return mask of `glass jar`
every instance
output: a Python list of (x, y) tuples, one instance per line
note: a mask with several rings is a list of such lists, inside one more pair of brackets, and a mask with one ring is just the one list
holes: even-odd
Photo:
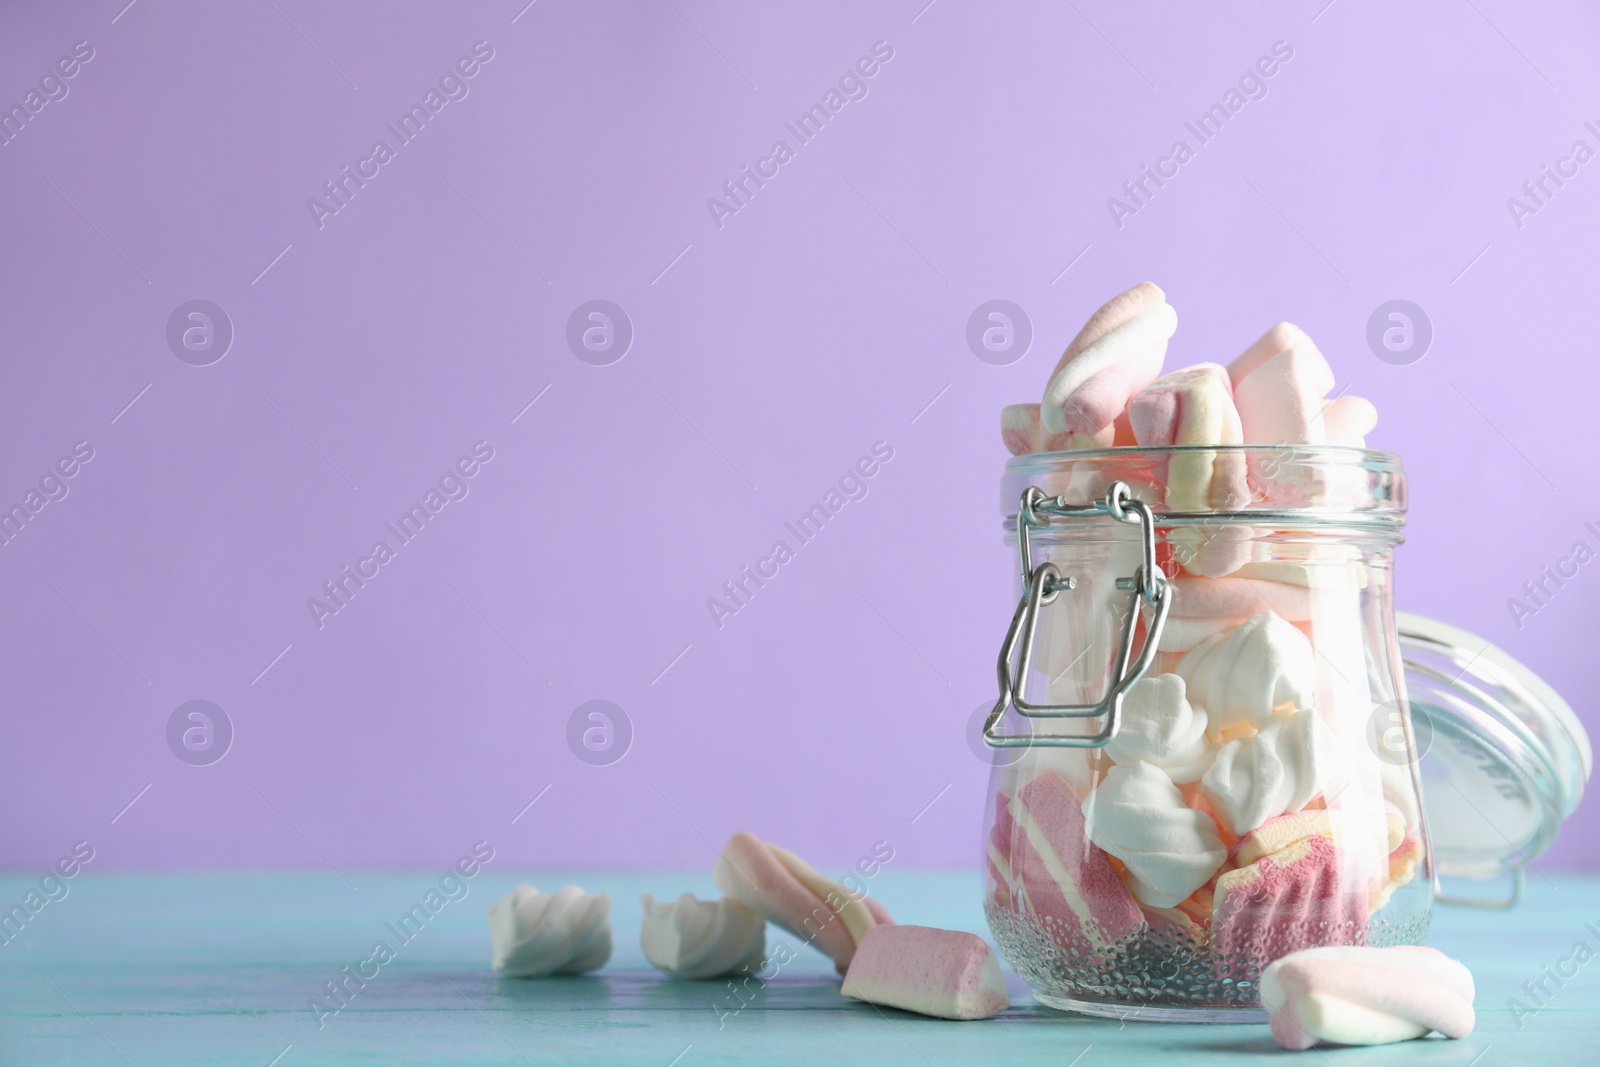
[[(1426, 717), (1410, 707), (1393, 596), (1393, 548), (1401, 541), (1406, 484), (1397, 456), (1354, 448), (1292, 446), (1187, 447), (1034, 453), (1010, 460), (1001, 487), (1008, 538), (1018, 552), (1018, 603), (997, 664), (1001, 695), (984, 728), (994, 749), (984, 846), (984, 907), (1000, 951), (1045, 1005), (1093, 1014), (1188, 1021), (1262, 1021), (1258, 977), (1274, 958), (1311, 946), (1421, 944), (1439, 881), (1423, 811), (1420, 760), (1439, 734), (1460, 778), (1474, 773), (1507, 804), (1506, 773), (1467, 751), (1474, 743), (1494, 757), (1509, 737), (1550, 743), (1523, 761), (1521, 796), (1536, 825), (1527, 840), (1542, 848), (1579, 796), (1591, 765), (1586, 738), (1561, 699), (1497, 649), (1491, 657), (1421, 619), (1408, 638), (1431, 688)], [(1515, 844), (1492, 858), (1471, 853), (1471, 825), (1463, 827), (1460, 873), (1481, 877), (1530, 857)], [(1497, 672), (1491, 701), (1470, 673), (1476, 662)], [(1465, 674), (1472, 696), (1451, 689)]]

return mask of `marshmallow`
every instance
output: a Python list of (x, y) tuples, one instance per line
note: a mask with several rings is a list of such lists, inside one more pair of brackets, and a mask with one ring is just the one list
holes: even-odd
[(507, 976), (528, 978), (555, 975), (577, 975), (600, 968), (609, 960), (612, 949), (609, 894), (590, 894), (568, 884), (552, 895), (541, 893), (532, 885), (519, 885), (492, 906), (488, 918), (491, 935), (492, 969)]
[(1229, 365), (1228, 370), (1232, 385), (1236, 390), (1245, 378), (1269, 360), (1287, 350), (1296, 349), (1316, 356), (1320, 361), (1313, 360), (1311, 364), (1314, 373), (1313, 386), (1318, 389), (1317, 396), (1324, 396), (1334, 388), (1333, 371), (1309, 337), (1302, 329), (1292, 323), (1280, 322), (1269, 330)]
[(1173, 618), (1196, 619), (1244, 619), (1268, 610), (1294, 623), (1312, 620), (1311, 597), (1307, 588), (1276, 581), (1266, 581), (1235, 576), (1214, 578), (1173, 578), (1175, 595), (1171, 612)]
[[(1175, 527), (1167, 535), (1173, 547), (1175, 560), (1193, 575), (1219, 578), (1241, 572), (1252, 557), (1252, 539), (1257, 536), (1253, 527), (1231, 524)], [(1239, 480), (1243, 482), (1244, 459), (1243, 455), (1218, 453), (1216, 461), (1219, 467), (1225, 463), (1232, 464), (1239, 472)]]
[(1116, 764), (1129, 765), (1143, 761), (1162, 768), (1176, 785), (1197, 781), (1210, 764), (1212, 754), (1206, 743), (1206, 712), (1193, 706), (1186, 698), (1184, 680), (1175, 673), (1144, 677), (1128, 688), (1123, 700), (1122, 717), (1117, 734), (1103, 747), (1105, 752)]
[(1214, 956), (1240, 978), (1291, 952), (1318, 945), (1355, 943), (1363, 937), (1368, 915), (1364, 877), (1347, 862), (1331, 819), (1315, 819), (1326, 812), (1310, 812), (1273, 821), (1241, 840), (1235, 848), (1234, 867), (1216, 876), (1212, 922)]
[(1075, 950), (1103, 951), (1136, 934), (1143, 926), (1142, 913), (1104, 851), (1088, 840), (1085, 813), (1068, 783), (1058, 774), (1045, 771), (1022, 788), (1011, 802), (1010, 812), (1014, 822), (1009, 851), (1013, 896), (1019, 892), (1026, 907), (1053, 935)]
[(1043, 451), (1057, 451), (1072, 448), (1101, 448), (1110, 446), (1114, 439), (1114, 431), (1111, 427), (1096, 435), (1050, 434), (1044, 430), (1040, 421), (1040, 404), (1009, 404), (1002, 409), (1001, 422), (1002, 439), (1008, 451), (1015, 456)]
[(1288, 349), (1266, 360), (1236, 385), (1234, 396), (1246, 442), (1253, 444), (1315, 445), (1325, 443), (1322, 399), (1331, 385), (1331, 373), (1324, 358), (1313, 347)]
[[(1255, 579), (1298, 586), (1316, 592), (1326, 591), (1330, 599), (1343, 591), (1364, 589), (1368, 581), (1361, 548), (1347, 543), (1330, 541), (1306, 541), (1273, 543), (1256, 542), (1252, 547), (1252, 559), (1235, 572), (1235, 577)], [(1348, 605), (1328, 604), (1329, 608)]]
[(1114, 765), (1089, 798), (1086, 809), (1091, 841), (1126, 864), (1134, 896), (1142, 903), (1157, 908), (1173, 908), (1210, 879), (1225, 859), (1226, 851), (1209, 816), (1186, 806), (1182, 795), (1164, 771), (1142, 760), (1128, 766)]
[(844, 973), (863, 933), (875, 924), (894, 922), (877, 902), (858, 897), (838, 883), (820, 874), (788, 850), (762, 842), (749, 832), (735, 832), (720, 855), (712, 876), (722, 892), (809, 942), (833, 960), (838, 971)]
[(1364, 398), (1353, 396), (1340, 396), (1326, 403), (1320, 413), (1325, 441), (1330, 444), (1365, 448), (1365, 436), (1376, 427), (1378, 416), (1375, 406)]
[(1009, 998), (998, 962), (985, 940), (975, 934), (918, 926), (902, 925), (874, 927), (866, 932), (842, 982), (842, 993), (851, 998), (943, 1019), (971, 1020), (988, 1018), (1008, 1008)]
[(990, 828), (985, 851), (989, 877), (993, 884), (991, 898), (996, 906), (1004, 908), (1013, 908), (1018, 906), (1013, 898), (1012, 842), (1018, 832), (1011, 814), (1011, 802), (1003, 791), (996, 795), (993, 821)]
[(1277, 708), (1309, 708), (1318, 682), (1313, 649), (1303, 633), (1275, 613), (1263, 612), (1200, 643), (1184, 655), (1175, 671), (1186, 681), (1188, 699), (1206, 709), (1214, 736), (1240, 725), (1264, 723)]
[(673, 902), (658, 902), (651, 893), (642, 896), (643, 912), (640, 940), (646, 958), (656, 968), (676, 979), (704, 979), (744, 971), (756, 971), (764, 964), (765, 922), (760, 915), (732, 898), (703, 901), (686, 892)]
[[(1395, 890), (1411, 882), (1423, 855), (1422, 842), (1415, 837), (1404, 836), (1392, 849), (1388, 857), (1387, 874), (1384, 884), (1376, 889), (1369, 897), (1368, 910), (1374, 913), (1387, 904)], [(1390, 814), (1391, 831), (1398, 824), (1404, 834), (1404, 825), (1397, 815)]]
[(1328, 778), (1338, 761), (1331, 756), (1332, 738), (1314, 711), (1307, 709), (1282, 717), (1272, 717), (1253, 736), (1224, 743), (1200, 782), (1199, 791), (1205, 796), (1224, 829), (1235, 836), (1244, 834), (1276, 816), (1299, 811), (1324, 789)]
[[(1239, 414), (1235, 408), (1227, 372), (1217, 364), (1204, 363), (1168, 374), (1151, 384), (1129, 401), (1128, 418), (1140, 446), (1236, 445), (1244, 442)], [(1168, 460), (1165, 507), (1172, 512), (1202, 512), (1215, 508), (1232, 509), (1243, 507), (1250, 499), (1243, 462), (1236, 453), (1198, 451), (1174, 453)]]
[(1232, 625), (1232, 620), (1225, 618), (1200, 618), (1196, 619), (1169, 617), (1162, 630), (1158, 644), (1158, 652), (1186, 652), (1208, 638)]
[(1449, 1038), (1461, 1039), (1471, 1033), (1475, 1025), (1473, 978), (1465, 966), (1434, 949), (1417, 946), (1374, 947), (1332, 946), (1306, 949), (1281, 958), (1265, 969), (1260, 982), (1262, 1005), (1269, 1010), (1272, 1036), (1286, 1049), (1305, 1050), (1318, 1043), (1345, 1045), (1375, 1045), (1417, 1038), (1435, 1030)]
[(1042, 424), (1048, 432), (1096, 435), (1112, 427), (1130, 399), (1159, 375), (1169, 339), (1176, 330), (1176, 315), (1157, 286), (1145, 281), (1107, 302), (1090, 319), (1066, 349), (1047, 385), (1041, 407)]

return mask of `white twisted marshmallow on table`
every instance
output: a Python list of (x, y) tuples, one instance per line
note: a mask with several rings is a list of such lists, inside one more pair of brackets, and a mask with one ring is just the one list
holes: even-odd
[(1106, 753), (1116, 764), (1129, 765), (1143, 761), (1162, 769), (1176, 785), (1198, 780), (1210, 764), (1211, 754), (1205, 735), (1207, 720), (1205, 709), (1195, 707), (1186, 699), (1185, 682), (1180, 676), (1170, 673), (1142, 678), (1130, 687), (1124, 696), (1121, 720), (1117, 734), (1103, 747)]
[(577, 975), (600, 968), (609, 960), (612, 949), (609, 893), (590, 894), (571, 884), (552, 894), (541, 893), (532, 885), (519, 885), (492, 906), (488, 918), (491, 935), (493, 969), (510, 977), (540, 977), (550, 975)]
[(1187, 683), (1189, 700), (1206, 709), (1214, 737), (1242, 724), (1258, 725), (1266, 721), (1275, 709), (1288, 705), (1298, 708), (1309, 707), (1317, 685), (1317, 674), (1312, 645), (1301, 631), (1274, 612), (1262, 612), (1203, 641), (1186, 653), (1174, 669)]
[(1209, 816), (1186, 806), (1181, 793), (1162, 769), (1141, 760), (1130, 765), (1112, 765), (1084, 806), (1092, 843), (1124, 862), (1131, 879), (1131, 892), (1143, 905), (1161, 908), (1173, 908), (1211, 878), (1226, 857), (1226, 851)]
[(1269, 719), (1254, 736), (1225, 742), (1200, 780), (1199, 791), (1231, 834), (1243, 835), (1276, 816), (1299, 811), (1326, 786), (1331, 770), (1340, 762), (1331, 756), (1332, 738), (1315, 711), (1308, 709)]
[(672, 902), (658, 902), (652, 894), (642, 896), (641, 947), (650, 963), (673, 979), (705, 979), (762, 967), (765, 955), (765, 920), (759, 914), (730, 897), (705, 902), (686, 892)]
[(1450, 1038), (1464, 1038), (1475, 1028), (1474, 983), (1468, 968), (1434, 949), (1417, 946), (1376, 947), (1329, 946), (1304, 949), (1279, 958), (1264, 970), (1260, 983), (1262, 1005), (1269, 1011), (1272, 1036), (1286, 1049), (1303, 1050), (1319, 1043), (1346, 1045), (1376, 1045), (1417, 1038), (1435, 1030)]

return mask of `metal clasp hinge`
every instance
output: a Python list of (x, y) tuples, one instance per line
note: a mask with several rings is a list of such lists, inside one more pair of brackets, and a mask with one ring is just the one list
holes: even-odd
[[(1001, 648), (997, 665), (1000, 695), (983, 728), (985, 741), (993, 747), (1104, 747), (1118, 732), (1122, 702), (1127, 690), (1150, 669), (1175, 590), (1156, 564), (1155, 517), (1148, 505), (1132, 497), (1129, 487), (1119, 480), (1111, 485), (1105, 497), (1083, 506), (1067, 505), (1063, 497), (1048, 497), (1035, 485), (1023, 491), (1017, 516), (1018, 550), (1023, 586), (1022, 595)], [(1053, 603), (1060, 594), (1075, 589), (1075, 578), (1062, 575), (1056, 565), (1047, 561), (1033, 566), (1030, 532), (1046, 527), (1052, 519), (1085, 519), (1102, 517), (1140, 526), (1142, 563), (1132, 576), (1116, 579), (1116, 588), (1131, 591), (1115, 657), (1108, 691), (1099, 703), (1087, 705), (1034, 705), (1023, 698), (1024, 683), (1031, 670), (1040, 609)], [(1065, 736), (1001, 733), (1000, 722), (1011, 708), (1027, 718), (1106, 718), (1099, 733), (1087, 736)], [(1136, 659), (1132, 648), (1139, 618), (1147, 611), (1146, 634)]]

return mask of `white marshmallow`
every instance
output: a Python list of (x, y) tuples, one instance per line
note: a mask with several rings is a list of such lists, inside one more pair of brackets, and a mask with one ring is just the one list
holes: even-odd
[(590, 894), (571, 884), (552, 894), (543, 894), (532, 885), (519, 885), (492, 906), (488, 918), (491, 936), (493, 970), (511, 977), (538, 977), (550, 975), (575, 975), (598, 969), (609, 960), (612, 949), (609, 894)]
[(1212, 755), (1205, 740), (1206, 713), (1186, 700), (1184, 680), (1174, 673), (1141, 678), (1124, 695), (1121, 724), (1117, 733), (1103, 749), (1116, 764), (1129, 765), (1142, 761), (1163, 769), (1175, 784), (1197, 781), (1209, 765)]
[(686, 892), (673, 902), (659, 902), (649, 893), (642, 897), (641, 947), (650, 963), (673, 979), (705, 979), (738, 972), (758, 970), (764, 963), (765, 921), (759, 914), (730, 897), (705, 902)]
[(1162, 769), (1143, 761), (1126, 766), (1113, 765), (1085, 803), (1085, 815), (1092, 843), (1123, 861), (1131, 878), (1133, 895), (1144, 905), (1167, 908), (1177, 905), (1210, 879), (1227, 855), (1212, 820), (1204, 813), (1187, 807), (1179, 790)]
[(1220, 823), (1233, 835), (1243, 835), (1276, 816), (1299, 811), (1325, 787), (1332, 772), (1342, 764), (1332, 753), (1334, 741), (1313, 710), (1299, 710), (1287, 717), (1273, 717), (1255, 735), (1225, 743), (1200, 781), (1199, 791), (1214, 809)]
[(1180, 618), (1174, 616), (1167, 619), (1158, 642), (1158, 652), (1186, 652), (1210, 637), (1230, 626), (1233, 620), (1222, 618)]
[(1229, 630), (1220, 632), (1191, 649), (1178, 664), (1175, 672), (1185, 679), (1189, 700), (1207, 710), (1213, 736), (1245, 723), (1258, 724), (1265, 722), (1277, 708), (1289, 705), (1298, 708), (1309, 707), (1318, 682), (1314, 653), (1304, 633), (1275, 613), (1263, 611)]

